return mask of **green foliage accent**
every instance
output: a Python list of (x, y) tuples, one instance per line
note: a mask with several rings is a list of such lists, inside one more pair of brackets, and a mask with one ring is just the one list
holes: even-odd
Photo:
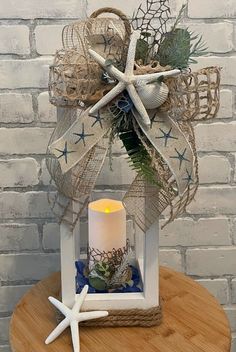
[(130, 159), (131, 167), (135, 171), (140, 174), (151, 184), (161, 187), (160, 181), (159, 183), (156, 178), (156, 174), (151, 164), (151, 158), (150, 156), (141, 142), (134, 130), (130, 130), (119, 134), (119, 136), (127, 152)]
[(89, 277), (89, 283), (91, 286), (97, 290), (102, 291), (106, 290), (107, 286), (105, 281), (99, 277)]
[(177, 28), (165, 34), (161, 43), (158, 50), (156, 58), (162, 66), (169, 65), (174, 68), (178, 68), (182, 69), (188, 67), (192, 63), (197, 62), (191, 57), (195, 57), (205, 54), (206, 48), (201, 36), (195, 35), (187, 29)]
[(203, 55), (206, 51), (206, 47), (201, 35), (192, 33), (188, 28), (176, 28), (182, 19), (187, 6), (185, 3), (181, 8), (173, 26), (170, 32), (165, 33), (162, 37), (158, 50), (156, 58), (162, 66), (169, 65), (173, 68), (177, 68), (182, 69), (186, 68), (192, 63), (198, 62), (192, 58)]
[(149, 46), (147, 41), (145, 39), (139, 38), (141, 39), (138, 39), (137, 43), (135, 59), (136, 61), (138, 60), (142, 60), (142, 62), (145, 62), (146, 57), (149, 50)]

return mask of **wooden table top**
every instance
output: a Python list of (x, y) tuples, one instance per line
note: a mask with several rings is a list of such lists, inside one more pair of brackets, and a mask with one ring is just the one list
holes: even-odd
[[(161, 266), (160, 273), (160, 292), (162, 299), (164, 319), (161, 326), (149, 328), (134, 327), (110, 328), (80, 328), (81, 352), (135, 352), (139, 351), (152, 352), (229, 352), (231, 342), (229, 323), (223, 310), (217, 301), (207, 290), (191, 279), (182, 274)], [(72, 352), (70, 333), (68, 329), (55, 341), (47, 347), (43, 342), (56, 325), (54, 308), (47, 299), (49, 295), (56, 296), (60, 288), (60, 274), (56, 273), (41, 281), (25, 294), (17, 306), (13, 314), (10, 327), (10, 344), (13, 352)]]

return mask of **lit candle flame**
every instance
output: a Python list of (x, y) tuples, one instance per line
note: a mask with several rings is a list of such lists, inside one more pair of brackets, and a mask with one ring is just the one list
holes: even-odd
[(105, 208), (105, 213), (110, 213), (110, 208)]

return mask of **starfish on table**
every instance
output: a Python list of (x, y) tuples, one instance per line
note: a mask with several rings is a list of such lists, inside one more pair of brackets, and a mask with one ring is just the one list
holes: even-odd
[(137, 42), (140, 36), (140, 31), (133, 31), (130, 38), (130, 42), (128, 51), (125, 71), (124, 73), (119, 70), (111, 64), (107, 64), (107, 61), (101, 56), (93, 50), (89, 48), (89, 52), (93, 59), (98, 63), (113, 77), (118, 80), (118, 84), (90, 109), (89, 113), (93, 114), (106, 105), (113, 99), (123, 91), (127, 90), (130, 97), (137, 111), (141, 117), (142, 123), (146, 126), (150, 126), (151, 122), (147, 111), (136, 89), (138, 87), (152, 82), (156, 80), (161, 77), (173, 76), (179, 74), (181, 70), (175, 69), (169, 71), (140, 75), (134, 75), (134, 69), (135, 57)]
[(104, 317), (108, 315), (108, 311), (100, 311), (80, 312), (81, 307), (84, 301), (88, 291), (88, 285), (85, 285), (82, 291), (77, 297), (76, 301), (72, 309), (70, 309), (62, 303), (56, 299), (52, 297), (48, 298), (51, 303), (57, 308), (58, 308), (65, 317), (46, 339), (45, 344), (48, 344), (54, 341), (66, 328), (70, 326), (72, 338), (74, 352), (80, 352), (79, 331), (79, 323), (83, 321)]

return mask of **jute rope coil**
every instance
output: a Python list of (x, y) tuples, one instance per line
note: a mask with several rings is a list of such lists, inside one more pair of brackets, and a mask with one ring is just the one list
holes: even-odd
[[(94, 320), (85, 321), (80, 323), (81, 326), (92, 327), (96, 326), (97, 327), (118, 327), (127, 326), (132, 327), (136, 326), (147, 327), (157, 326), (161, 324), (162, 320), (162, 311), (161, 306), (151, 308), (147, 309), (138, 309), (116, 310), (110, 310), (108, 316), (104, 318), (101, 318)], [(59, 323), (63, 318), (62, 314), (57, 312), (56, 318)]]

